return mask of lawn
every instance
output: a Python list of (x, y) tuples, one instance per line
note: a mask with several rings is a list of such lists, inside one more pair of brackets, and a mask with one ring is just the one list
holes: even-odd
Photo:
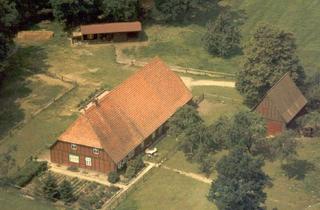
[(26, 210), (24, 209), (33, 210), (45, 210), (43, 209), (49, 210), (53, 210), (62, 209), (64, 208), (58, 208), (54, 207), (49, 203), (41, 201), (36, 200), (32, 200), (29, 198), (24, 197), (17, 191), (10, 189), (6, 190), (0, 188), (0, 194), (1, 210)]
[(138, 184), (136, 189), (129, 193), (124, 201), (119, 204), (121, 205), (115, 209), (120, 210), (151, 210), (149, 209), (158, 210), (164, 210), (162, 209), (171, 210), (183, 209), (194, 210), (217, 210), (214, 204), (207, 201), (206, 196), (210, 185), (192, 179), (168, 170), (160, 168), (155, 168), (146, 176), (144, 181)]
[[(6, 99), (6, 103), (1, 103), (0, 112), (1, 129), (7, 132), (16, 124), (24, 120), (28, 120), (26, 124), (14, 130), (8, 135), (1, 138), (1, 142), (0, 153), (5, 150), (10, 145), (17, 145), (18, 151), (14, 155), (18, 164), (23, 164), (28, 157), (37, 155), (43, 149), (48, 148), (67, 127), (70, 123), (74, 121), (79, 113), (78, 104), (94, 91), (102, 86), (107, 87), (110, 89), (124, 80), (134, 72), (135, 68), (125, 67), (116, 63), (114, 53), (114, 47), (109, 44), (72, 47), (65, 32), (63, 32), (60, 25), (55, 22), (51, 23), (38, 24), (38, 28), (52, 30), (55, 32), (55, 36), (50, 41), (35, 43), (18, 43), (19, 47), (18, 52), (11, 57), (13, 64), (11, 68), (15, 68), (12, 72), (1, 90), (1, 97)], [(73, 80), (77, 81), (78, 87), (35, 117), (33, 118), (28, 118), (34, 111), (50, 102), (58, 95), (68, 89), (70, 85), (58, 80), (55, 80), (45, 75), (46, 72), (54, 73)]]
[[(184, 24), (166, 24), (146, 23), (144, 27), (150, 45), (146, 47), (125, 49), (124, 52), (128, 55), (140, 59), (151, 58), (157, 55), (161, 57), (166, 61), (173, 65), (178, 65), (182, 66), (229, 73), (235, 73), (240, 67), (240, 55), (225, 59), (209, 55), (203, 47), (202, 37), (206, 30), (205, 24), (208, 20), (213, 19), (217, 16), (217, 12), (214, 8), (216, 5), (212, 4), (203, 9), (194, 16), (190, 15), (190, 20)], [(298, 53), (305, 67), (309, 69), (320, 68), (320, 62), (318, 58), (320, 51), (320, 39), (318, 35), (320, 31), (319, 25), (320, 23), (320, 2), (317, 0), (259, 0), (254, 1), (250, 0), (223, 0), (220, 5), (231, 5), (234, 10), (245, 20), (241, 27), (242, 37), (242, 46), (249, 39), (254, 31), (257, 24), (261, 22), (267, 22), (278, 26), (288, 31), (293, 32), (296, 38), (298, 47)]]

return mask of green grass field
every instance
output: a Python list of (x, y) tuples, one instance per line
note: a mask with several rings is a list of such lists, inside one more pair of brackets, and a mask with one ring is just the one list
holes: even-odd
[[(48, 148), (71, 122), (75, 120), (78, 113), (77, 105), (91, 93), (96, 89), (102, 86), (114, 87), (134, 72), (134, 68), (125, 67), (116, 63), (113, 46), (109, 45), (99, 45), (72, 47), (66, 35), (58, 24), (54, 23), (39, 25), (39, 28), (53, 30), (55, 34), (54, 38), (46, 42), (20, 44), (17, 53), (11, 57), (13, 64), (11, 68), (16, 68), (15, 74), (11, 75), (4, 85), (5, 88), (1, 90), (1, 96), (7, 103), (0, 103), (0, 116), (1, 122), (0, 131), (5, 134), (16, 124), (24, 120), (28, 120), (27, 124), (23, 125), (14, 131), (9, 135), (4, 135), (0, 142), (0, 152), (4, 151), (10, 145), (17, 145), (18, 151), (14, 155), (18, 164), (23, 164), (24, 160), (31, 156), (37, 155), (43, 149)], [(47, 72), (55, 73), (77, 81), (79, 86), (47, 109), (32, 119), (27, 118), (31, 113), (51, 101), (59, 94), (65, 91), (69, 86), (58, 80), (55, 81), (43, 74)]]
[(11, 189), (6, 190), (4, 189), (0, 189), (0, 194), (1, 210), (26, 210), (24, 209), (33, 210), (56, 210), (60, 209), (62, 210), (64, 208), (57, 208), (52, 206), (52, 204), (45, 202), (36, 200), (32, 200), (29, 198), (24, 197), (16, 191)]
[(160, 168), (155, 168), (145, 179), (145, 181), (138, 184), (136, 189), (131, 193), (129, 193), (127, 198), (120, 205), (116, 210), (151, 210), (149, 209), (158, 210), (164, 210), (162, 209), (171, 210), (185, 209), (196, 210), (217, 210), (214, 204), (207, 201), (205, 197), (208, 191), (210, 185), (196, 181), (188, 177), (183, 176), (168, 170)]
[[(254, 31), (257, 24), (261, 22), (265, 22), (273, 24), (294, 33), (297, 42), (299, 55), (305, 67), (309, 69), (320, 68), (320, 62), (318, 58), (320, 51), (319, 25), (320, 23), (320, 2), (317, 0), (259, 0), (225, 0), (220, 3), (223, 5), (231, 5), (234, 10), (241, 14), (245, 21), (241, 28), (242, 36), (242, 44), (245, 44)], [(186, 24), (169, 25), (151, 24), (145, 26), (145, 31), (148, 37), (150, 44), (148, 47), (127, 49), (123, 51), (130, 56), (140, 59), (153, 57), (158, 55), (171, 64), (202, 69), (231, 73), (237, 72), (240, 67), (239, 61), (241, 56), (235, 56), (228, 59), (223, 59), (209, 55), (203, 48), (203, 44), (201, 39), (205, 31), (205, 22), (209, 19), (216, 17), (217, 11), (213, 8), (208, 7), (208, 11), (202, 11)]]

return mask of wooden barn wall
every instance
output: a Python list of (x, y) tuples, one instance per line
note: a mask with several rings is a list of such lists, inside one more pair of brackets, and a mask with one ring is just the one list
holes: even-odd
[[(69, 166), (76, 166), (82, 168), (99, 171), (100, 172), (107, 173), (116, 169), (116, 166), (113, 161), (104, 150), (100, 149), (98, 154), (94, 154), (92, 149), (94, 148), (78, 145), (76, 150), (71, 149), (71, 144), (65, 142), (57, 141), (55, 145), (54, 144), (50, 151), (51, 160), (52, 162)], [(73, 163), (69, 161), (69, 154), (79, 155), (79, 163)], [(92, 166), (87, 166), (85, 163), (85, 157), (91, 157)]]
[(269, 137), (271, 135), (274, 136), (278, 134), (279, 134), (284, 131), (286, 127), (285, 123), (279, 121), (267, 120), (266, 119), (267, 133)]

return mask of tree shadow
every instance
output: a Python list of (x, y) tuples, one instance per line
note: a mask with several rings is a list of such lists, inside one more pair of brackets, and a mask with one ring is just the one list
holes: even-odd
[(22, 99), (30, 95), (33, 91), (29, 88), (31, 81), (27, 78), (35, 74), (43, 72), (47, 70), (48, 66), (45, 61), (47, 58), (47, 53), (43, 47), (37, 46), (27, 46), (25, 47), (21, 47), (17, 49), (17, 52), (8, 59), (9, 63), (7, 67), (4, 72), (4, 76), (0, 84), (0, 139), (1, 139), (8, 134), (10, 130), (16, 126), (21, 122), (26, 119), (26, 114), (21, 105), (21, 99)]
[(303, 180), (308, 172), (316, 170), (314, 164), (306, 160), (294, 160), (290, 162), (281, 166), (282, 170), (285, 172), (286, 176), (290, 179)]

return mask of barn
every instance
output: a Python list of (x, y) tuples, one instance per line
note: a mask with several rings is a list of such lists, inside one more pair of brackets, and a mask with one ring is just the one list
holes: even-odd
[(151, 144), (164, 132), (164, 126), (167, 120), (181, 107), (187, 103), (192, 99), (192, 95), (186, 87), (181, 79), (162, 62), (159, 58), (155, 58), (140, 70), (109, 92), (105, 92), (99, 96), (85, 108), (80, 116), (57, 140), (50, 148), (50, 154), (52, 162), (69, 166), (77, 166), (82, 168), (94, 170), (106, 173), (116, 170), (121, 167), (131, 158), (142, 151)]
[(95, 40), (118, 41), (125, 41), (131, 38), (137, 38), (139, 34), (142, 30), (142, 26), (141, 22), (137, 21), (133, 22), (125, 22), (103, 23), (99, 24), (81, 25), (80, 28), (80, 32), (74, 32), (72, 36), (73, 43), (77, 41), (84, 40)]
[(273, 136), (278, 134), (285, 130), (286, 128), (293, 120), (296, 117), (301, 113), (307, 103), (306, 99), (294, 82), (291, 78), (289, 73), (286, 73), (266, 94), (262, 100), (254, 109), (256, 112), (260, 113), (262, 117), (266, 120), (267, 128), (267, 132), (269, 136)]

